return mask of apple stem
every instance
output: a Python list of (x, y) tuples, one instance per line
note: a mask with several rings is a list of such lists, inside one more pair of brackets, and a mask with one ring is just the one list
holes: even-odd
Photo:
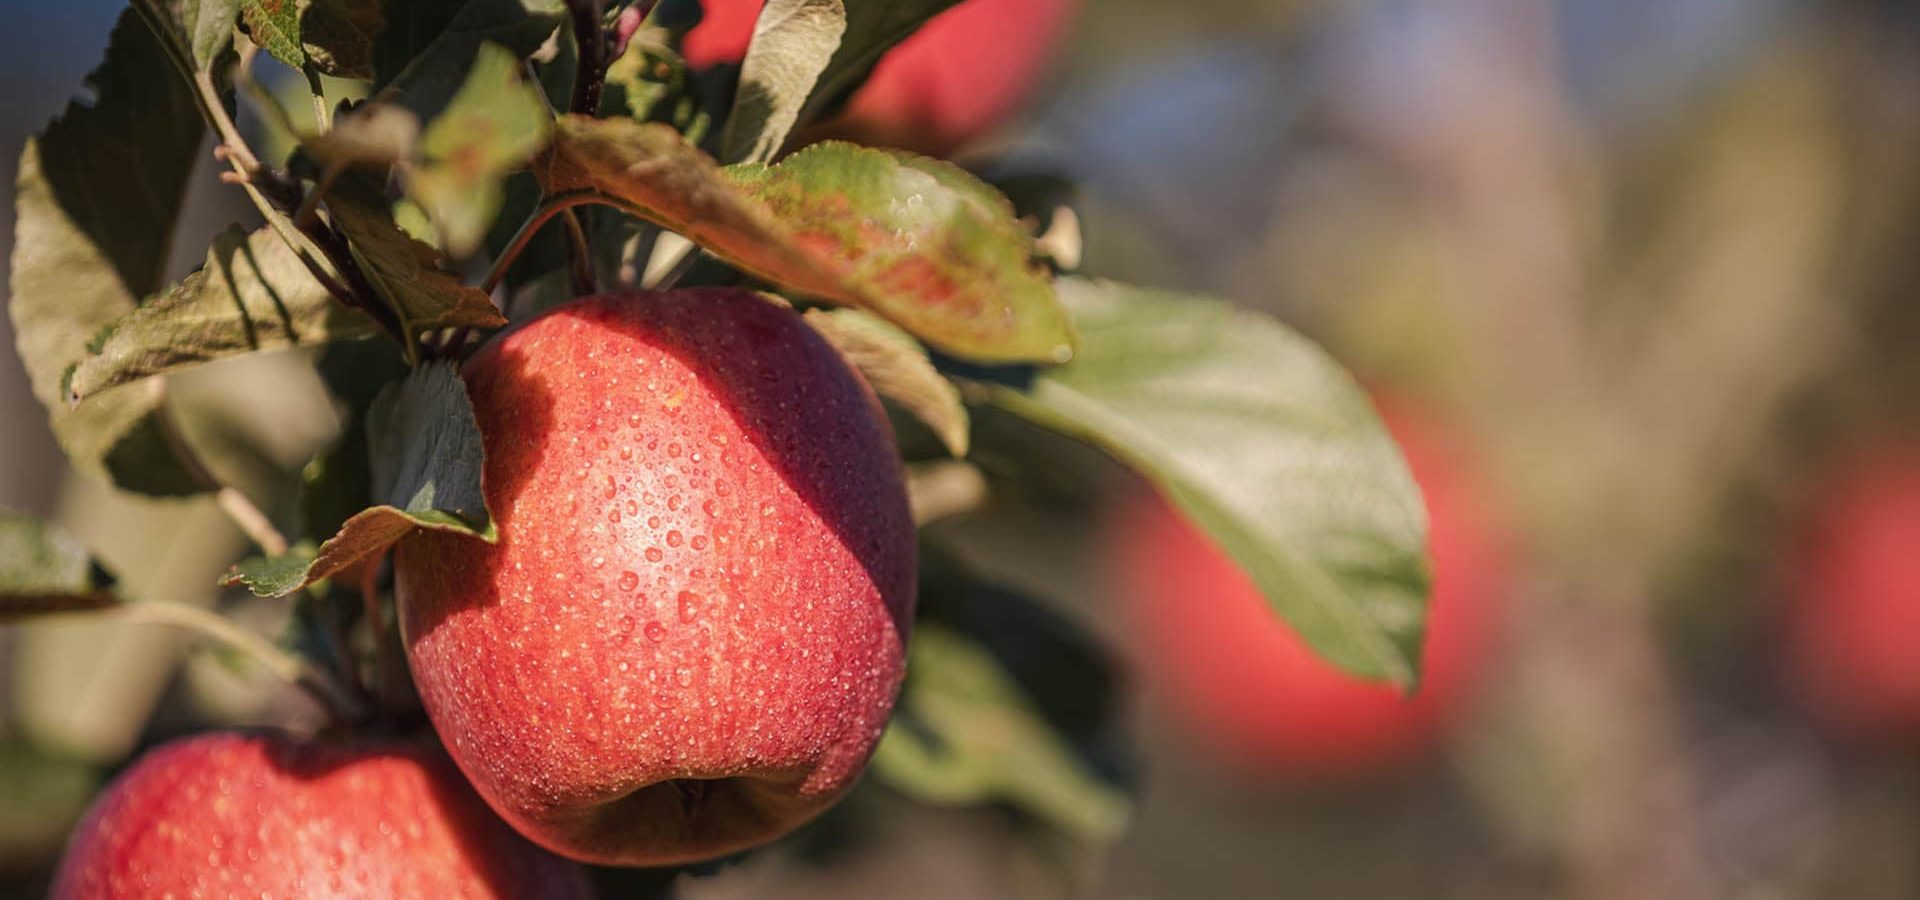
[(259, 634), (240, 627), (225, 617), (205, 608), (169, 601), (140, 601), (109, 608), (136, 622), (167, 625), (194, 631), (250, 656), (276, 676), (305, 690), (319, 701), (340, 722), (358, 722), (366, 717), (365, 705), (345, 690), (334, 678), (297, 655), (279, 647)]
[(553, 217), (576, 206), (594, 203), (614, 205), (611, 200), (590, 190), (568, 192), (547, 196), (513, 236), (481, 283), (480, 290), (491, 295), (503, 280), (507, 272), (534, 236)]

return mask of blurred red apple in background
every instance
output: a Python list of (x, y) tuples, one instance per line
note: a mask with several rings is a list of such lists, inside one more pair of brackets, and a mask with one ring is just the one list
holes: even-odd
[(614, 865), (663, 865), (715, 857), (773, 840), (826, 809), (851, 787), (879, 739), (903, 676), (905, 641), (915, 593), (916, 541), (897, 450), (877, 400), (861, 378), (796, 312), (743, 289), (697, 289), (589, 298), (554, 309), (488, 345), (468, 363), (465, 374), (486, 451), (483, 483), (500, 542), (422, 531), (402, 541), (395, 552), (396, 588), (411, 667), (427, 711), (454, 759), (496, 811), (534, 841), (571, 858)]
[(383, 898), (390, 900), (477, 900), (492, 898), (572, 900), (591, 896), (581, 869), (534, 846), (494, 816), (437, 748), (421, 744), (300, 743), (289, 738), (256, 734), (217, 733), (180, 740), (149, 753), (103, 792), (71, 837), (51, 894), (57, 900), (164, 897)]
[(1880, 450), (1855, 456), (1817, 484), (1815, 504), (1789, 555), (1792, 602), (1787, 639), (1792, 685), (1817, 721), (1838, 737), (1867, 740), (1920, 740), (1920, 447)]
[(1351, 676), (1320, 657), (1274, 612), (1249, 578), (1200, 532), (1158, 497), (1133, 501), (1117, 511), (1113, 534), (1116, 571), (1132, 627), (1144, 682), (1194, 733), (1198, 750), (1246, 775), (1285, 781), (1359, 777), (1394, 767), (1426, 749), (1466, 698), (1491, 651), (1510, 564), (1487, 497), (1457, 445), (1441, 427), (1409, 408), (1390, 403), (1381, 410), (1424, 494), (1430, 518), (1434, 587), (1418, 693), (1409, 698), (1392, 686)]
[[(944, 157), (1006, 121), (1025, 102), (1072, 19), (1078, 0), (966, 0), (935, 17), (881, 59), (868, 81), (853, 95), (841, 113), (809, 134), (814, 139), (839, 138), (872, 145), (896, 147)], [(690, 66), (697, 69), (744, 60), (762, 4), (761, 0), (704, 0), (705, 18), (684, 39), (682, 50)]]

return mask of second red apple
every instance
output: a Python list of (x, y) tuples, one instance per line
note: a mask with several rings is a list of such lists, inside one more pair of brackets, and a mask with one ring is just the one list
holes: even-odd
[[(855, 92), (840, 115), (813, 134), (945, 157), (1004, 122), (1025, 102), (1072, 20), (1077, 0), (966, 0), (934, 18), (881, 59), (867, 82)], [(682, 49), (689, 65), (697, 69), (744, 60), (763, 0), (704, 0), (705, 17), (685, 38)]]

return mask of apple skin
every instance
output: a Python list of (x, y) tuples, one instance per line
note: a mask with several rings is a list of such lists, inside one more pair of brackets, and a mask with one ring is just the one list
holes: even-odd
[(854, 783), (881, 734), (900, 684), (915, 590), (916, 540), (892, 432), (867, 384), (793, 311), (742, 289), (695, 289), (590, 298), (552, 310), (481, 350), (464, 370), (487, 455), (482, 484), (500, 533), (496, 546), (445, 533), (418, 532), (396, 547), (396, 587), (409, 660), (427, 712), (454, 759), (496, 811), (532, 840), (569, 858), (609, 865), (668, 865), (721, 856), (778, 838), (831, 805)]
[(148, 753), (103, 792), (71, 837), (50, 896), (56, 900), (145, 897), (391, 898), (395, 900), (480, 900), (484, 898), (592, 898), (586, 877), (578, 867), (530, 844), (494, 816), (440, 751), (428, 743), (306, 743), (268, 734), (215, 733), (178, 740)]
[(1814, 503), (1786, 555), (1791, 599), (1786, 635), (1790, 686), (1818, 725), (1831, 736), (1847, 741), (1909, 745), (1920, 742), (1920, 446), (1885, 446), (1859, 451), (1816, 482)]
[[(1078, 0), (966, 0), (932, 19), (881, 59), (871, 76), (833, 120), (808, 131), (807, 139), (837, 138), (945, 157), (1008, 119), (1026, 99), (1074, 18)], [(762, 5), (761, 0), (705, 0), (705, 18), (685, 37), (682, 50), (689, 65), (696, 69), (743, 61)]]
[(1429, 514), (1434, 583), (1419, 691), (1409, 699), (1391, 686), (1350, 676), (1322, 658), (1270, 608), (1253, 583), (1220, 549), (1158, 497), (1136, 499), (1115, 510), (1111, 544), (1143, 682), (1192, 734), (1195, 749), (1244, 778), (1285, 783), (1359, 780), (1397, 769), (1426, 751), (1467, 697), (1497, 638), (1498, 611), (1509, 569), (1504, 539), (1482, 489), (1451, 439), (1438, 424), (1399, 404), (1382, 404), (1382, 413), (1422, 490)]

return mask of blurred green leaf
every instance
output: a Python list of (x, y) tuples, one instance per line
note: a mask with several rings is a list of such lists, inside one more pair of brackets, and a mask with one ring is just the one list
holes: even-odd
[(122, 392), (69, 407), (63, 386), (65, 372), (85, 355), (87, 342), (106, 325), (133, 310), (138, 299), (163, 287), (165, 260), (191, 172), (205, 136), (191, 93), (169, 65), (165, 48), (139, 16), (129, 10), (117, 22), (103, 64), (88, 77), (96, 98), (92, 106), (74, 102), (23, 150), (16, 181), (16, 212), (9, 308), (20, 354), (36, 396), (48, 410), (52, 432), (77, 470), (108, 478), (124, 489), (156, 495), (190, 494), (208, 489), (167, 432), (160, 390)]
[(310, 345), (377, 334), (380, 327), (370, 317), (337, 301), (275, 232), (264, 228), (248, 235), (235, 225), (215, 240), (203, 267), (170, 290), (108, 325), (66, 380), (69, 399), (79, 403), (101, 391), (179, 369), (250, 352)]
[(452, 256), (465, 257), (477, 249), (500, 210), (503, 199), (502, 180), (508, 172), (523, 166), (545, 144), (552, 118), (537, 88), (521, 79), (518, 57), (500, 45), (488, 43), (479, 46), (469, 76), (445, 109), (428, 124), (419, 141), (419, 160), (407, 180), (407, 195), (421, 206), (438, 228), (444, 249)]
[(382, 503), (349, 517), (338, 532), (312, 551), (292, 551), (280, 558), (258, 557), (241, 562), (225, 579), (226, 585), (242, 584), (260, 596), (283, 596), (372, 557), (418, 527), (466, 534), (489, 542), (497, 540), (497, 531), (487, 510), (481, 486), (484, 451), (466, 388), (453, 364), (439, 361), (414, 370), (405, 380), (386, 386), (368, 411), (368, 443), (374, 496)]
[(87, 763), (42, 753), (17, 740), (0, 741), (0, 812), (0, 874), (48, 868), (57, 858), (72, 827), (79, 821), (99, 784), (99, 774)]
[(697, 144), (704, 140), (709, 122), (708, 111), (691, 90), (690, 73), (678, 55), (636, 36), (608, 68), (599, 114), (603, 117), (666, 123), (686, 135), (690, 142)]
[(404, 333), (412, 336), (431, 329), (466, 326), (490, 328), (507, 324), (484, 292), (463, 284), (457, 276), (440, 268), (441, 254), (430, 246), (411, 238), (396, 224), (382, 198), (343, 184), (328, 202), (335, 223), (347, 237), (354, 256), (364, 274), (399, 317)]
[(38, 614), (99, 609), (118, 603), (111, 589), (114, 579), (94, 559), (84, 546), (54, 525), (25, 514), (0, 509), (0, 621)]
[(314, 160), (324, 165), (351, 165), (382, 169), (411, 160), (420, 134), (419, 120), (411, 111), (388, 103), (370, 102), (336, 118), (330, 131), (302, 138), (302, 147)]
[(298, 0), (240, 0), (240, 17), (250, 39), (259, 47), (284, 64), (295, 69), (303, 68), (307, 61), (301, 34), (301, 10)]
[(861, 311), (850, 309), (824, 310), (807, 310), (805, 320), (843, 354), (880, 396), (893, 400), (929, 427), (953, 457), (965, 457), (968, 447), (969, 419), (957, 388), (934, 367), (925, 349), (909, 335), (881, 319)]
[(535, 170), (550, 193), (588, 189), (618, 200), (632, 213), (687, 237), (743, 270), (805, 295), (871, 311), (949, 353), (985, 361), (1060, 361), (1071, 354), (1072, 333), (1050, 283), (1031, 262), (1031, 241), (1003, 198), (958, 168), (940, 161), (834, 143), (814, 144), (774, 166), (747, 165), (723, 169), (666, 125), (568, 116), (559, 119), (552, 148)]
[(875, 775), (898, 790), (923, 801), (947, 805), (1008, 802), (1065, 831), (1089, 840), (1106, 841), (1118, 836), (1130, 813), (1128, 796), (1091, 773), (1044, 720), (988, 651), (944, 627), (921, 623), (910, 644), (907, 679), (897, 713), (877, 748), (872, 763)]
[(1430, 579), (1426, 562), (1426, 521), (1420, 498), (1402, 459), (1358, 385), (1322, 350), (1277, 322), (1224, 303), (1087, 280), (1062, 279), (1060, 293), (1083, 337), (1082, 350), (1069, 365), (1040, 371), (1026, 388), (991, 386), (991, 402), (1037, 425), (1098, 446), (1142, 473), (1253, 577), (1275, 610), (1326, 658), (1358, 675), (1412, 686), (1416, 677)]
[(847, 28), (847, 11), (844, 0), (770, 0), (762, 8), (753, 37), (741, 69), (733, 103), (721, 138), (719, 158), (724, 162), (762, 163), (772, 159), (784, 144), (820, 76), (835, 55)]

